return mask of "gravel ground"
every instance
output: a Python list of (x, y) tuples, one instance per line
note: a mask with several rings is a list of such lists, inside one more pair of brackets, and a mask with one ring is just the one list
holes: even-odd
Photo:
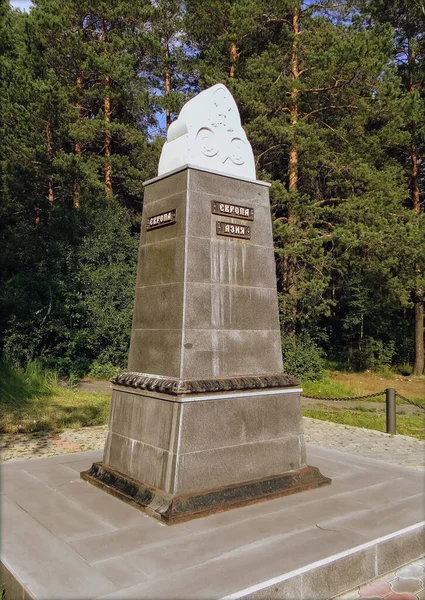
[[(380, 432), (308, 418), (304, 418), (304, 425), (306, 441), (315, 445), (346, 452), (418, 469), (425, 470), (425, 442), (411, 437), (399, 435), (393, 436)], [(2, 461), (25, 459), (98, 449), (103, 449), (107, 427), (106, 426), (85, 428), (78, 430), (66, 430), (59, 434), (36, 433), (32, 434), (0, 434), (0, 455)]]
[(425, 442), (409, 436), (397, 435), (393, 436), (382, 432), (309, 418), (304, 418), (304, 427), (306, 442), (320, 446), (390, 463), (425, 470)]

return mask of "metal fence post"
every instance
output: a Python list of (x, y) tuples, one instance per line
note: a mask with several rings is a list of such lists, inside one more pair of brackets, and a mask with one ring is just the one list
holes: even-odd
[(388, 388), (385, 390), (386, 394), (386, 432), (390, 434), (396, 434), (396, 392), (394, 388)]

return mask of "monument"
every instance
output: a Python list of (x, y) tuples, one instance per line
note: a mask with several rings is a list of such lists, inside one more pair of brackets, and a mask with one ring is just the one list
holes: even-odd
[(299, 383), (283, 371), (268, 184), (256, 179), (253, 152), (243, 129), (236, 103), (225, 85), (218, 84), (190, 100), (170, 127), (160, 160), (158, 177), (146, 183), (128, 370), (114, 379), (111, 412), (103, 460), (81, 474), (82, 478), (169, 524), (269, 498), (319, 487), (331, 483), (315, 467), (307, 466), (302, 426)]

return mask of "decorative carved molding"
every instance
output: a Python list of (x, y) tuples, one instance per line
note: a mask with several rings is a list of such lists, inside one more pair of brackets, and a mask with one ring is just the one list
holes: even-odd
[(220, 392), (224, 391), (273, 388), (295, 386), (299, 385), (299, 381), (295, 378), (284, 373), (274, 375), (252, 376), (206, 379), (182, 379), (132, 372), (117, 375), (111, 380), (113, 384), (121, 386), (167, 394), (175, 396), (209, 392)]

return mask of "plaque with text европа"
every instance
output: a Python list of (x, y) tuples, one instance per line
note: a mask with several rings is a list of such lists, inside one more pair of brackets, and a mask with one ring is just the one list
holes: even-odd
[(171, 225), (176, 223), (176, 209), (171, 209), (173, 210), (167, 212), (152, 216), (147, 218), (147, 225), (146, 229), (148, 231)]
[(212, 213), (218, 215), (230, 217), (235, 217), (241, 219), (253, 221), (254, 219), (254, 209), (244, 206), (230, 204), (216, 201), (212, 201)]
[(223, 222), (218, 221), (216, 224), (216, 231), (217, 235), (230, 237), (234, 238), (245, 239), (251, 239), (251, 229), (249, 226)]

